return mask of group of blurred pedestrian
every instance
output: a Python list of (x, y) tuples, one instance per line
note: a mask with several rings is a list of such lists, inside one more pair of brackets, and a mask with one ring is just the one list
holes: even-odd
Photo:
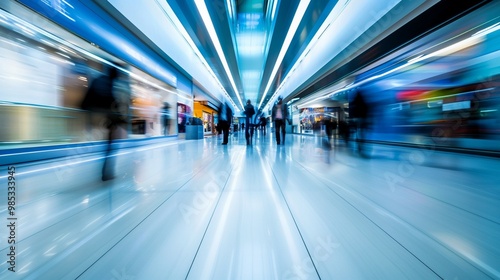
[[(122, 131), (127, 131), (126, 127), (129, 123), (130, 115), (130, 92), (120, 92), (119, 80), (125, 75), (115, 67), (110, 67), (107, 73), (96, 78), (91, 82), (81, 105), (82, 109), (87, 110), (91, 115), (97, 113), (104, 116), (105, 120), (104, 127), (107, 131), (107, 143), (104, 162), (102, 170), (102, 180), (106, 181), (115, 178), (113, 150), (113, 141), (124, 137), (120, 135)], [(368, 119), (369, 111), (362, 92), (358, 91), (349, 106), (349, 122), (343, 121), (338, 123), (332, 119), (326, 119), (324, 123), (329, 146), (331, 146), (330, 140), (334, 130), (338, 128), (339, 135), (343, 136), (347, 144), (354, 128), (356, 135), (357, 148), (360, 154), (364, 153), (365, 132), (369, 123)], [(252, 145), (255, 131), (260, 128), (265, 136), (266, 132), (267, 120), (261, 109), (257, 110), (248, 99), (244, 108), (245, 122), (244, 128), (246, 145)], [(290, 115), (286, 106), (280, 96), (270, 111), (275, 130), (276, 145), (285, 145), (286, 136), (286, 123), (291, 124)], [(227, 145), (229, 141), (229, 134), (231, 122), (233, 118), (233, 111), (226, 102), (220, 106), (218, 114), (219, 120), (217, 125), (218, 129), (223, 135), (222, 145)], [(163, 120), (165, 129), (164, 134), (168, 134), (169, 124), (170, 106), (165, 103), (162, 109), (165, 116)], [(122, 86), (120, 91), (125, 91)]]
[[(258, 110), (252, 105), (251, 100), (247, 100), (246, 104), (244, 108), (245, 122), (241, 124), (241, 129), (245, 131), (245, 139), (247, 145), (252, 145), (254, 137), (253, 137), (257, 130), (261, 130), (264, 136), (266, 135), (267, 123), (267, 119), (261, 109)], [(286, 122), (291, 123), (289, 116), (288, 110), (281, 97), (279, 97), (276, 103), (273, 107), (271, 116), (276, 132), (276, 143), (279, 145), (285, 145), (286, 126)], [(223, 140), (222, 145), (227, 145), (229, 137), (229, 127), (233, 116), (230, 108), (227, 103), (223, 103), (219, 109), (219, 118), (218, 129), (223, 135)], [(226, 113), (230, 111), (230, 115)]]
[(233, 113), (230, 107), (227, 103), (223, 103), (219, 109), (218, 115), (219, 119), (217, 127), (218, 127), (218, 131), (222, 132), (223, 136), (223, 140), (222, 145), (226, 145), (228, 144), (229, 136), (229, 131), (231, 122), (233, 117)]
[[(348, 117), (340, 121), (333, 117), (325, 117), (322, 122), (324, 126), (325, 138), (323, 144), (325, 148), (331, 149), (333, 136), (336, 130), (340, 138), (344, 139), (346, 146), (349, 146), (350, 140), (353, 140), (352, 148), (358, 152), (360, 156), (367, 156), (366, 145), (366, 132), (369, 127), (370, 121), (370, 116), (369, 107), (365, 100), (365, 95), (362, 89), (356, 89), (354, 96), (349, 103), (349, 110)], [(241, 124), (241, 129), (245, 131), (245, 139), (247, 145), (252, 145), (254, 133), (259, 127), (263, 127), (263, 133), (266, 133), (265, 128), (267, 125), (267, 118), (263, 115), (261, 110), (257, 110), (252, 104), (248, 99), (244, 108), (245, 122)], [(275, 131), (275, 140), (277, 145), (285, 145), (286, 135), (286, 123), (291, 124), (290, 116), (286, 104), (283, 103), (283, 99), (279, 96), (271, 111), (271, 118), (273, 122)], [(219, 126), (224, 136), (222, 144), (227, 145), (229, 137), (229, 124), (233, 117), (230, 107), (224, 103), (219, 110)], [(229, 116), (225, 112), (231, 112)]]

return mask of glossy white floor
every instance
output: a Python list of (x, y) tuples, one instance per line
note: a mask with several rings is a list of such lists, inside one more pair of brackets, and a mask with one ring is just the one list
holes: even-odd
[[(117, 179), (104, 183), (100, 182), (101, 155), (77, 156), (62, 160), (16, 166), (16, 272), (8, 271), (9, 237), (5, 190), (1, 195), (2, 219), (5, 224), (2, 229), (0, 279), (454, 279), (500, 279), (500, 159), (387, 146), (370, 146), (368, 158), (361, 157), (340, 143), (331, 150), (322, 149), (318, 138), (288, 134), (286, 146), (276, 146), (269, 136), (258, 138), (252, 146), (244, 146), (244, 140), (233, 136), (229, 145), (222, 147), (220, 138), (172, 142), (133, 150), (121, 150), (116, 163)], [(7, 171), (4, 167), (0, 183), (7, 187)]]

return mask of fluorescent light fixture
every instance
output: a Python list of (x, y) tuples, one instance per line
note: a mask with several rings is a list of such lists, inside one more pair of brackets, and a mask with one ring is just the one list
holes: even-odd
[(331, 27), (336, 20), (337, 20), (339, 16), (345, 9), (351, 0), (344, 0), (341, 2), (339, 1), (335, 6), (330, 13), (309, 43), (305, 50), (302, 52), (301, 56), (297, 59), (297, 63), (293, 65), (287, 76), (285, 77), (273, 96), (269, 100), (269, 102), (272, 101), (279, 92), (291, 75), (289, 74), (293, 73), (302, 62), (304, 58), (308, 55), (319, 39), (327, 29)]
[(206, 6), (204, 0), (195, 0), (196, 6), (201, 16), (214, 45), (228, 77), (239, 101), (242, 109), (244, 107), (243, 103), (241, 99), (233, 78), (226, 59), (219, 40), (214, 26), (211, 20), (210, 15)]
[(44, 42), (43, 43), (53, 47), (55, 47), (55, 45), (51, 42), (49, 41), (44, 39), (40, 39), (40, 41)]
[(475, 33), (470, 37), (436, 51), (427, 55), (420, 55), (417, 57), (409, 60), (405, 66), (413, 64), (431, 57), (438, 56), (446, 56), (450, 54), (472, 46), (482, 42), (485, 39), (481, 38), (481, 37), (496, 31), (500, 30), (500, 22), (499, 22), (489, 27)]
[(480, 113), (490, 113), (498, 111), (495, 109), (489, 109), (487, 110), (481, 110)]
[(76, 53), (70, 49), (67, 48), (63, 46), (59, 46), (59, 50), (60, 49), (63, 51), (74, 54), (75, 56), (76, 54)]
[(263, 54), (264, 50), (265, 39), (264, 38), (265, 34), (261, 32), (251, 32), (254, 34), (250, 34), (246, 32), (242, 32), (236, 35), (238, 48), (238, 52), (240, 56), (259, 56), (259, 57)]
[(463, 40), (438, 50), (426, 55), (420, 55), (416, 57), (411, 59), (406, 63), (385, 72), (381, 74), (373, 76), (357, 83), (347, 88), (347, 89), (364, 84), (371, 81), (384, 77), (390, 74), (414, 64), (432, 57), (439, 56), (446, 56), (450, 54), (472, 46), (477, 44), (483, 41), (481, 37), (474, 36)]
[(412, 59), (408, 60), (408, 63), (416, 63), (414, 62), (420, 61), (420, 60), (423, 56), (424, 55), (420, 55)]
[(71, 57), (65, 54), (58, 52), (54, 52), (57, 54), (66, 58), (71, 59)]
[(242, 75), (244, 79), (259, 79), (260, 77), (261, 72), (259, 71), (244, 71)]
[(226, 3), (229, 14), (229, 18), (230, 20), (234, 20), (233, 0), (226, 0)]
[(307, 104), (309, 104), (322, 100), (329, 98), (329, 95), (323, 95), (325, 96), (321, 96), (307, 102), (300, 104), (301, 107)]
[(277, 72), (288, 49), (290, 44), (301, 21), (310, 2), (310, 0), (301, 0), (293, 18), (292, 22), (289, 28), (276, 62), (269, 78), (268, 83), (258, 107), (261, 107), (265, 97), (267, 94)]
[(190, 36), (180, 21), (175, 14), (171, 7), (169, 6), (167, 1), (162, 1), (156, 0), (157, 5), (161, 7), (163, 12), (165, 13), (167, 18), (171, 21), (189, 45), (196, 55), (200, 60), (207, 70), (218, 84), (223, 92), (231, 103), (232, 103), (235, 108), (237, 108), (236, 104), (232, 100), (232, 99), (227, 92), (213, 71), (204, 57), (198, 49), (196, 45), (192, 40)]
[(423, 56), (420, 60), (422, 60), (435, 56), (446, 56), (452, 53), (457, 52), (466, 48), (470, 47), (479, 43), (483, 41), (483, 39), (477, 36), (475, 36), (463, 40), (434, 52), (428, 55)]
[[(384, 77), (390, 74), (414, 64), (432, 57), (439, 56), (446, 56), (450, 54), (472, 46), (479, 43), (483, 41), (483, 38), (476, 36), (472, 36), (470, 37), (446, 47), (443, 48), (426, 55), (420, 55), (416, 57), (411, 59), (406, 63), (385, 72), (381, 74), (370, 77), (357, 83), (335, 91), (325, 96), (331, 97), (333, 94), (359, 86), (371, 81)], [(489, 28), (487, 32), (481, 32), (481, 35), (485, 35), (500, 29), (500, 28)], [(444, 96), (439, 97), (443, 98)]]
[(271, 17), (271, 21), (273, 21), (274, 20), (277, 7), (277, 4), (279, 0), (272, 0), (273, 4), (272, 2), (273, 7), (272, 5)]
[(250, 84), (246, 86), (246, 90), (249, 91), (255, 91), (255, 92), (257, 91), (259, 87), (258, 83), (250, 83)]
[(496, 31), (500, 29), (500, 22), (497, 22), (497, 23), (489, 27), (479, 31), (472, 35), (471, 37), (478, 36), (483, 36)]
[(263, 49), (262, 45), (242, 45), (238, 47), (238, 51), (241, 56), (258, 56), (262, 55), (263, 51)]

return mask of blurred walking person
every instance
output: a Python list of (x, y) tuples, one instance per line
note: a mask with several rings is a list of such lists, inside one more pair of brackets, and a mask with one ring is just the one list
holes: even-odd
[(328, 116), (324, 118), (323, 123), (325, 130), (325, 137), (323, 144), (325, 149), (326, 149), (330, 150), (332, 146), (332, 139), (334, 131), (335, 130), (337, 129), (337, 123), (335, 119), (331, 116)]
[(261, 129), (263, 132), (264, 137), (266, 134), (267, 122), (267, 118), (265, 117), (263, 111), (260, 116), (260, 123)]
[(366, 149), (365, 145), (366, 141), (366, 131), (369, 125), (369, 108), (365, 100), (364, 93), (362, 89), (358, 89), (355, 96), (353, 100), (349, 106), (349, 116), (352, 120), (356, 130), (356, 140), (358, 153), (362, 156), (366, 156)]
[[(105, 115), (105, 126), (107, 130), (107, 144), (104, 164), (103, 164), (101, 180), (105, 181), (110, 180), (115, 178), (114, 163), (115, 160), (112, 154), (113, 150), (112, 148), (113, 140), (121, 138), (120, 134), (126, 130), (127, 119), (129, 106), (126, 100), (128, 94), (122, 94), (118, 94), (115, 83), (119, 75), (118, 69), (114, 67), (108, 68), (108, 73), (100, 76), (92, 81), (89, 87), (85, 97), (82, 103), (82, 109), (90, 111), (92, 113), (101, 113)], [(124, 90), (122, 87), (120, 90)]]
[(231, 108), (226, 104), (228, 103), (222, 103), (219, 109), (218, 116), (219, 114), (218, 128), (222, 131), (223, 135), (223, 140), (222, 145), (227, 145), (228, 143), (229, 135), (229, 131), (231, 123), (232, 118), (233, 116)]
[(272, 121), (273, 119), (275, 125), (276, 141), (277, 145), (281, 145), (279, 144), (285, 145), (286, 125), (285, 121), (291, 122), (288, 118), (288, 111), (285, 104), (283, 104), (282, 98), (278, 96), (278, 99), (277, 103), (273, 106), (272, 111)]
[[(252, 119), (256, 112), (255, 111), (254, 107), (251, 103), (251, 100), (247, 100), (247, 102), (245, 106), (245, 110), (244, 112), (246, 117), (245, 118), (245, 124), (246, 122), (245, 130), (245, 134), (246, 144), (249, 145), (250, 145), (252, 141), (250, 133), (250, 129), (254, 130), (253, 129), (253, 126)], [(252, 130), (252, 134), (253, 136), (253, 132)]]

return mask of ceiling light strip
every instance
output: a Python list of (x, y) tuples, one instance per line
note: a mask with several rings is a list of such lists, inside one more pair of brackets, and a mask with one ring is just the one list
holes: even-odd
[[(182, 36), (190, 46), (192, 50), (215, 80), (220, 87), (227, 98), (231, 101), (232, 99), (223, 86), (204, 57), (201, 53), (180, 21), (177, 17), (172, 9), (168, 4), (167, 1), (158, 2), (158, 0), (154, 1), (159, 5), (166, 16), (176, 28), (177, 30)], [(236, 104), (233, 101), (232, 103), (234, 107), (237, 108)]]
[(195, 3), (210, 36), (225, 70), (227, 75), (229, 79), (242, 108), (244, 107), (243, 103), (240, 97), (239, 92), (236, 86), (223, 51), (219, 40), (214, 26), (211, 20), (210, 15), (206, 6), (204, 0), (195, 0)]
[(324, 33), (328, 29), (332, 26), (334, 26), (334, 22), (338, 19), (339, 15), (343, 12), (351, 0), (342, 0), (344, 1), (339, 1), (331, 11), (314, 36), (311, 40), (308, 45), (297, 60), (297, 63), (295, 63), (289, 72), (289, 74), (285, 77), (273, 96), (269, 100), (270, 103), (279, 92), (291, 75), (301, 63), (306, 56), (310, 53), (311, 49), (315, 46), (319, 39)]
[(272, 71), (265, 90), (259, 105), (260, 108), (267, 93), (268, 92), (276, 74), (289, 47), (290, 44), (301, 21), (310, 2), (310, 0), (301, 0), (292, 21), (287, 34), (284, 41), (276, 62)]
[(301, 105), (305, 105), (322, 99), (331, 98), (334, 94), (354, 88), (375, 80), (385, 77), (395, 72), (403, 69), (414, 64), (436, 56), (444, 56), (453, 53), (480, 43), (484, 40), (480, 37), (496, 31), (500, 29), (495, 26), (493, 28), (485, 29), (475, 34), (470, 37), (448, 46), (438, 50), (426, 55), (419, 55), (416, 57), (408, 60), (406, 63), (380, 74), (373, 76), (361, 81), (352, 84), (319, 97), (313, 100), (307, 102)]
[(275, 18), (275, 15), (277, 7), (277, 4), (279, 0), (272, 0), (273, 3), (272, 4), (271, 19), (272, 22)]
[(235, 12), (233, 6), (234, 8), (233, 1), (234, 0), (226, 0), (226, 3), (229, 14), (229, 18), (231, 21), (232, 22), (235, 18)]

